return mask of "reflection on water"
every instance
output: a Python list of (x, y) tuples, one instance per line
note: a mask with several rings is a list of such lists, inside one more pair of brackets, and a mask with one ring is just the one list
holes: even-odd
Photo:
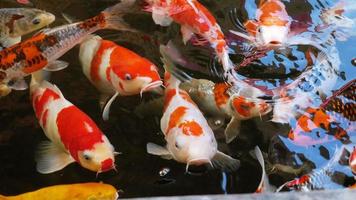
[[(269, 156), (265, 158), (272, 185), (279, 186), (288, 181), (307, 175), (311, 177), (306, 185), (310, 189), (331, 189), (348, 187), (354, 183), (353, 175), (346, 161), (355, 143), (355, 83), (351, 82), (355, 77), (355, 67), (350, 63), (356, 56), (354, 44), (356, 44), (355, 26), (349, 19), (356, 19), (355, 2), (345, 8), (343, 14), (347, 19), (323, 14), (338, 5), (336, 1), (284, 1), (288, 13), (293, 20), (291, 30), (298, 33), (289, 42), (293, 45), (265, 50), (257, 49), (250, 42), (230, 33), (229, 30), (241, 31), (236, 25), (237, 21), (243, 22), (254, 18), (259, 4), (252, 0), (241, 1), (227, 0), (222, 1), (200, 0), (216, 17), (226, 36), (232, 52), (232, 60), (236, 63), (246, 62), (245, 66), (238, 68), (239, 75), (249, 83), (263, 89), (270, 98), (275, 109), (273, 113), (242, 122), (240, 134), (236, 140), (227, 145), (223, 135), (225, 126), (217, 126), (215, 132), (220, 149), (241, 160), (241, 168), (233, 173), (227, 173), (216, 170), (211, 170), (199, 175), (185, 174), (185, 165), (146, 154), (146, 142), (164, 143), (159, 127), (159, 120), (162, 114), (159, 94), (145, 94), (142, 100), (139, 96), (129, 97), (121, 97), (113, 106), (110, 122), (102, 122), (98, 102), (99, 94), (83, 75), (78, 60), (78, 48), (74, 48), (64, 56), (63, 60), (70, 61), (71, 65), (68, 69), (54, 73), (51, 80), (60, 87), (66, 97), (95, 120), (118, 151), (123, 152), (117, 158), (118, 173), (112, 171), (98, 175), (73, 164), (58, 172), (47, 175), (41, 175), (35, 171), (34, 150), (39, 142), (46, 139), (38, 124), (29, 101), (28, 91), (14, 92), (8, 97), (1, 99), (0, 112), (0, 194), (16, 194), (50, 185), (91, 181), (102, 181), (113, 185), (123, 191), (122, 197), (136, 197), (168, 195), (242, 193), (254, 192), (259, 182), (261, 171), (258, 163), (249, 153), (257, 144)], [(208, 46), (182, 45), (178, 24), (163, 28), (154, 24), (149, 14), (138, 10), (127, 17), (127, 21), (140, 32), (135, 34), (123, 32), (106, 31), (98, 32), (101, 36), (114, 41), (148, 58), (158, 66), (162, 66), (159, 57), (159, 44), (165, 44), (171, 39), (192, 66), (199, 68), (199, 72), (187, 70), (194, 78), (205, 78), (215, 81), (220, 81), (211, 71), (217, 64), (212, 51)], [(94, 15), (115, 2), (114, 0), (32, 0), (33, 6), (56, 14), (57, 18), (55, 25), (67, 23), (62, 17), (62, 12), (81, 20)], [(12, 0), (1, 0), (0, 7), (16, 7), (21, 6)], [(273, 118), (283, 119), (286, 124), (271, 122)], [(335, 94), (347, 82), (349, 86)], [(289, 116), (292, 112), (297, 118)], [(253, 57), (246, 61), (249, 56)]]

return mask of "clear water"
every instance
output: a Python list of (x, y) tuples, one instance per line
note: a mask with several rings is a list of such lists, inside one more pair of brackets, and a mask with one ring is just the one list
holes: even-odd
[[(15, 92), (0, 101), (0, 194), (9, 195), (18, 194), (51, 185), (93, 181), (102, 181), (113, 185), (122, 191), (121, 197), (139, 197), (169, 195), (250, 193), (255, 191), (261, 175), (261, 169), (258, 163), (249, 153), (257, 144), (268, 154), (266, 171), (270, 173), (271, 183), (277, 186), (302, 175), (320, 169), (330, 161), (336, 149), (343, 143), (337, 140), (307, 147), (294, 144), (287, 136), (294, 124), (284, 125), (270, 122), (271, 116), (243, 121), (241, 134), (237, 140), (227, 146), (224, 142), (223, 129), (217, 129), (216, 134), (220, 149), (241, 160), (241, 168), (233, 173), (227, 173), (216, 170), (212, 170), (200, 175), (185, 174), (185, 165), (146, 154), (146, 142), (165, 143), (159, 129), (160, 110), (153, 108), (153, 112), (144, 114), (144, 120), (133, 112), (138, 105), (145, 107), (145, 102), (155, 99), (157, 95), (145, 94), (142, 100), (139, 96), (129, 97), (120, 97), (112, 109), (112, 115), (109, 122), (102, 122), (98, 102), (99, 94), (83, 75), (78, 59), (78, 48), (74, 48), (61, 59), (71, 62), (70, 68), (53, 74), (52, 82), (59, 86), (66, 98), (83, 110), (96, 121), (118, 151), (123, 153), (117, 157), (118, 174), (114, 171), (98, 175), (82, 168), (75, 163), (58, 172), (47, 175), (41, 175), (35, 171), (34, 151), (38, 143), (46, 139), (36, 119), (29, 100), (28, 91)], [(121, 32), (103, 31), (99, 34), (137, 52), (141, 55), (148, 58), (161, 67), (158, 45), (172, 39), (183, 53), (193, 62), (208, 70), (212, 63), (212, 51), (208, 48), (182, 44), (178, 24), (164, 29), (154, 24), (149, 14), (144, 12), (135, 12), (126, 17), (130, 24), (141, 32), (137, 34)], [(266, 56), (240, 69), (239, 74), (249, 79), (258, 79), (254, 84), (272, 89), (291, 82), (308, 69), (304, 52), (308, 49), (308, 45), (294, 45), (289, 48), (267, 52)], [(113, 0), (32, 0), (33, 6), (55, 13), (58, 19), (52, 26), (66, 23), (61, 14), (65, 13), (78, 19), (85, 19), (96, 14), (116, 1)], [(248, 0), (244, 1), (228, 0), (200, 0), (214, 15), (226, 34), (230, 29), (236, 29), (231, 20), (230, 11), (236, 9), (234, 16), (243, 21), (254, 17), (258, 1)], [(345, 41), (334, 40), (341, 61), (338, 79), (332, 90), (336, 90), (351, 80), (356, 78), (355, 66), (351, 65), (351, 60), (356, 57), (356, 29), (354, 26)], [(321, 9), (332, 7), (337, 2), (324, 0), (290, 0), (284, 2), (291, 17), (307, 22), (311, 27), (320, 22), (319, 14)], [(355, 182), (350, 169), (343, 162), (332, 167), (332, 177), (321, 189), (345, 188)], [(246, 47), (241, 48), (242, 41), (230, 35), (225, 34), (235, 53), (231, 58), (237, 63), (243, 60), (243, 54), (249, 53)], [(296, 174), (270, 170), (274, 164), (286, 165), (296, 168), (306, 165)], [(0, 0), (0, 8), (21, 6), (12, 0)], [(354, 7), (346, 10), (345, 15), (352, 19), (356, 18), (356, 3), (349, 3)], [(351, 139), (348, 146), (355, 144), (355, 131), (347, 132)], [(218, 79), (205, 74), (189, 72), (196, 77), (208, 77), (214, 80)], [(330, 32), (319, 33), (321, 37), (330, 37)], [(324, 91), (329, 95), (333, 91)]]

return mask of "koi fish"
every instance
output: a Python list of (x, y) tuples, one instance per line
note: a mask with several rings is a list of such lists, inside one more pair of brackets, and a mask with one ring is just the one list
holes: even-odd
[[(240, 84), (241, 88), (236, 85), (234, 86), (225, 82), (221, 83), (215, 83), (209, 80), (203, 79), (195, 79), (173, 67), (172, 65), (172, 73), (177, 74), (184, 74), (179, 77), (187, 80), (179, 86), (184, 90), (189, 93), (189, 94), (203, 112), (221, 121), (225, 121), (225, 119), (231, 119), (225, 130), (225, 134), (226, 142), (229, 143), (239, 134), (241, 120), (245, 120), (264, 115), (270, 112), (272, 108), (266, 101), (257, 98), (258, 97), (262, 94), (254, 88), (245, 84)], [(180, 56), (178, 51), (170, 41), (167, 45), (162, 47), (167, 55), (174, 57), (174, 60), (180, 60)], [(255, 98), (249, 99), (248, 96), (252, 96), (253, 94)]]
[(118, 95), (126, 96), (130, 95), (143, 94), (141, 93), (155, 89), (162, 85), (162, 82), (159, 75), (157, 67), (147, 59), (140, 56), (130, 50), (118, 45), (113, 42), (106, 40), (104, 40), (98, 36), (93, 36), (81, 43), (79, 57), (82, 65), (82, 69), (85, 75), (90, 81), (102, 94), (102, 103), (104, 99), (108, 99), (111, 95), (112, 97), (105, 106), (103, 114), (103, 119), (106, 120), (109, 118), (109, 112), (111, 104)]
[(352, 80), (336, 92), (333, 96), (328, 99), (318, 108), (308, 108), (304, 114), (298, 118), (295, 127), (289, 132), (288, 137), (294, 144), (302, 146), (309, 146), (337, 140), (340, 140), (346, 144), (350, 139), (351, 133), (355, 132), (356, 128), (356, 112), (355, 114), (356, 106), (356, 80)]
[(25, 35), (34, 31), (42, 28), (50, 24), (55, 20), (55, 16), (52, 14), (38, 9), (26, 8), (4, 8), (0, 10), (0, 51), (4, 47), (8, 47), (20, 42), (21, 40), (21, 36)]
[(306, 192), (314, 190), (329, 189), (327, 188), (334, 189), (338, 186), (337, 185), (333, 183), (332, 177), (332, 173), (334, 169), (338, 164), (340, 160), (345, 149), (346, 148), (342, 147), (336, 149), (334, 154), (332, 158), (327, 163), (324, 167), (314, 170), (308, 174), (306, 174), (296, 179), (287, 182), (280, 186), (277, 190), (277, 192), (281, 191), (282, 189), (286, 188), (292, 191), (301, 191)]
[(269, 182), (268, 176), (265, 169), (265, 165), (263, 155), (259, 147), (257, 145), (254, 150), (255, 154), (257, 159), (260, 164), (262, 171), (261, 180), (259, 184), (257, 189), (256, 189), (255, 193), (259, 193), (270, 192), (275, 191), (275, 187), (274, 189)]
[(241, 28), (241, 30), (247, 30), (243, 32), (239, 32), (231, 30), (229, 31), (232, 33), (250, 41), (255, 44), (256, 47), (268, 47), (279, 46), (284, 45), (290, 33), (290, 28), (292, 20), (288, 14), (286, 10), (285, 6), (282, 1), (278, 0), (261, 0), (258, 8), (256, 12), (256, 19), (246, 21)]
[(117, 200), (118, 196), (117, 190), (112, 186), (108, 184), (96, 183), (80, 183), (78, 184), (57, 185), (43, 188), (38, 190), (14, 196), (0, 196), (0, 200), (51, 200), (55, 197), (56, 200), (66, 200), (70, 199), (75, 200), (73, 199), (82, 200), (96, 199), (107, 200)]
[(323, 52), (318, 53), (317, 58), (312, 54), (310, 54), (312, 60), (314, 60), (313, 65), (308, 67), (301, 75), (290, 84), (274, 90), (274, 108), (272, 121), (279, 123), (288, 123), (303, 112), (309, 107), (313, 107), (314, 104), (320, 105), (316, 100), (321, 99), (321, 95), (328, 95), (337, 81), (339, 68), (341, 63), (338, 51), (335, 47), (331, 47), (327, 55)]
[(114, 159), (114, 148), (107, 138), (97, 126), (93, 120), (78, 108), (66, 99), (58, 88), (44, 79), (44, 72), (40, 71), (33, 74), (30, 88), (32, 104), (37, 118), (45, 134), (51, 140), (41, 143), (36, 154), (37, 171), (44, 174), (51, 173), (62, 169), (70, 163), (77, 162), (83, 167), (90, 170), (98, 173), (108, 171), (115, 168)]
[(32, 3), (28, 0), (17, 0), (18, 3), (23, 4), (29, 4)]
[(155, 23), (164, 26), (169, 26), (173, 21), (181, 25), (181, 31), (184, 43), (190, 40), (195, 34), (201, 37), (196, 44), (200, 44), (209, 43), (214, 50), (225, 71), (231, 70), (233, 68), (233, 64), (229, 57), (229, 50), (224, 34), (221, 29), (214, 16), (210, 12), (209, 10), (196, 0), (145, 0), (148, 4), (146, 10), (152, 11), (152, 17)]
[[(165, 148), (151, 143), (146, 144), (148, 153), (169, 159), (173, 159), (181, 163), (186, 163), (186, 171), (188, 172), (190, 165), (202, 165), (209, 164), (214, 167), (229, 170), (236, 170), (239, 166), (239, 161), (217, 150), (217, 143), (215, 139), (214, 134), (203, 115), (190, 97), (188, 93), (183, 90), (179, 89), (180, 81), (166, 70), (165, 77), (165, 89), (164, 111), (160, 122), (161, 130), (164, 133), (167, 144)], [(173, 64), (164, 52), (164, 49), (161, 45), (160, 50), (163, 57), (162, 60), (166, 69), (172, 66)]]
[[(27, 40), (0, 51), (0, 85), (7, 86), (12, 89), (19, 90), (27, 89), (27, 85), (23, 78), (39, 70), (44, 69), (50, 71), (57, 71), (69, 66), (66, 62), (56, 60), (77, 44), (82, 42), (87, 36), (96, 31), (102, 29), (132, 30), (123, 21), (122, 16), (126, 11), (134, 2), (134, 0), (124, 0), (116, 5), (107, 9), (96, 16), (90, 19), (84, 21), (61, 26), (51, 29), (47, 29), (40, 32)], [(8, 83), (15, 82), (12, 84)]]

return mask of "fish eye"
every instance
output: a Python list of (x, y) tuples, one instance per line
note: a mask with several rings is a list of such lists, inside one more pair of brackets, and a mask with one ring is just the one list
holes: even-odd
[(132, 78), (130, 74), (125, 74), (125, 79), (127, 80), (131, 80)]
[(177, 143), (179, 142), (175, 142), (175, 146), (178, 150), (179, 149), (181, 148), (179, 144)]
[(31, 22), (35, 25), (37, 25), (41, 23), (41, 20), (37, 18), (35, 19)]
[(89, 161), (90, 159), (91, 161), (91, 157), (89, 155), (85, 154), (83, 156), (85, 160)]
[(261, 27), (258, 27), (257, 30), (260, 34), (262, 31)]

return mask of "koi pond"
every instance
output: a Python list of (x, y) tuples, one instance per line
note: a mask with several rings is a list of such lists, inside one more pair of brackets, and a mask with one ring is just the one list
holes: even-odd
[[(162, 60), (162, 45), (166, 45), (167, 55), (177, 65), (170, 74), (182, 81), (181, 88), (193, 99), (188, 101), (197, 110), (191, 113), (202, 113), (215, 137), (218, 149), (227, 160), (223, 160), (217, 165), (213, 158), (207, 161), (207, 167), (192, 167), (186, 162), (178, 162), (178, 156), (163, 147), (171, 140), (160, 121), (170, 110), (167, 106), (169, 85), (165, 83), (154, 90), (132, 95), (119, 95), (111, 106), (109, 120), (103, 120), (103, 95), (84, 74), (82, 68), (83, 59), (78, 56), (84, 47), (78, 44), (59, 59), (69, 63), (68, 68), (50, 73), (49, 82), (57, 86), (65, 98), (90, 117), (106, 136), (116, 151), (114, 164), (115, 170), (97, 173), (87, 169), (76, 162), (50, 173), (39, 173), (36, 167), (36, 151), (41, 142), (48, 140), (36, 116), (30, 96), (30, 90), (14, 90), (8, 95), (0, 98), (0, 194), (6, 196), (16, 195), (54, 185), (93, 182), (102, 182), (114, 186), (122, 198), (192, 195), (303, 191), (355, 188), (356, 164), (356, 60), (356, 2), (336, 0), (199, 0), (200, 4), (194, 0), (160, 1), (160, 7), (149, 4), (156, 1), (138, 1), (125, 11), (124, 20), (133, 31), (100, 30), (93, 33), (132, 51), (154, 63), (163, 82), (165, 71)], [(0, 8), (37, 8), (53, 14), (57, 18), (46, 29), (82, 21), (98, 15), (101, 11), (121, 1), (115, 0), (34, 0), (27, 1), (0, 0)], [(221, 28), (229, 56), (236, 72), (234, 77), (255, 90), (246, 89), (243, 83), (236, 90), (226, 87), (228, 82), (224, 74), (224, 64), (218, 53), (219, 40), (213, 38), (220, 34), (210, 16), (209, 11)], [(195, 14), (206, 14), (210, 30), (202, 33), (199, 23), (194, 24), (194, 15), (173, 17), (186, 9), (196, 9)], [(164, 156), (153, 155), (147, 152), (147, 143), (156, 143), (154, 153)], [(66, 128), (75, 134), (77, 125), (73, 121)], [(22, 41), (32, 37), (36, 32), (23, 35)], [(190, 131), (194, 140), (195, 129), (189, 127), (182, 132)], [(211, 151), (208, 147), (201, 145), (200, 151)], [(221, 107), (230, 97), (232, 104)], [(169, 118), (169, 127), (174, 125), (175, 121)], [(261, 93), (258, 97), (251, 93), (257, 90)], [(29, 84), (32, 76), (26, 76), (25, 80)], [(216, 111), (208, 106), (217, 104)], [(247, 99), (259, 98), (258, 103)], [(226, 134), (232, 139), (227, 144)], [(170, 106), (179, 106), (178, 100)], [(164, 16), (167, 9), (171, 17)], [(168, 21), (170, 26), (160, 26)], [(173, 155), (162, 154), (163, 150)], [(200, 115), (191, 114), (192, 119)], [(173, 50), (168, 52), (169, 44)]]

